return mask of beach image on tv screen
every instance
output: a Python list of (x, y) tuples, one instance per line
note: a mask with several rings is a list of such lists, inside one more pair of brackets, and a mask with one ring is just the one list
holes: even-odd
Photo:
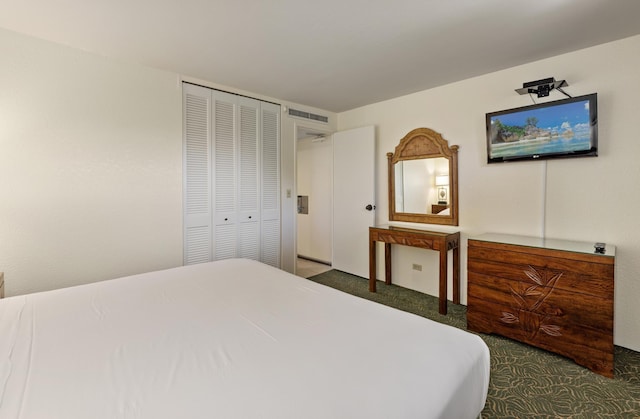
[(490, 158), (516, 158), (522, 156), (541, 155), (582, 151), (588, 151), (591, 147), (591, 132), (589, 100), (584, 100), (576, 102), (515, 112), (492, 116), (490, 122)]

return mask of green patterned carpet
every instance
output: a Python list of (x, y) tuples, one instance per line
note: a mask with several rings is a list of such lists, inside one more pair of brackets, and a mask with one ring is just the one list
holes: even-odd
[[(640, 353), (615, 346), (615, 379), (609, 379), (596, 374), (566, 358), (498, 336), (480, 334), (489, 347), (491, 355), (491, 376), (487, 402), (482, 414), (483, 419), (506, 418), (640, 418)], [(438, 314), (438, 300), (434, 297), (379, 281), (377, 285), (377, 293), (369, 293), (367, 279), (332, 270), (309, 279), (352, 294), (466, 330), (466, 306), (449, 303), (447, 316)]]

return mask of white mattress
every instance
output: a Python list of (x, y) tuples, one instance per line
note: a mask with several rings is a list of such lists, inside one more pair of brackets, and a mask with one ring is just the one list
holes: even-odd
[(0, 300), (0, 418), (34, 419), (231, 418), (476, 418), (484, 406), (489, 382), (489, 350), (476, 335), (331, 289), (254, 261), (235, 259), (159, 271), (76, 287)]

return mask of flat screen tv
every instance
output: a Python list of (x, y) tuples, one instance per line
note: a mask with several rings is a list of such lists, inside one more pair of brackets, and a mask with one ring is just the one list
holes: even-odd
[(487, 148), (487, 163), (546, 159), (597, 156), (598, 148), (597, 121), (597, 93), (506, 110), (486, 114)]

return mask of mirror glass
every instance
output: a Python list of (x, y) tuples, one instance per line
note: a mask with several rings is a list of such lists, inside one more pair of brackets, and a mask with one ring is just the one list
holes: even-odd
[(458, 146), (449, 146), (439, 133), (427, 128), (418, 128), (407, 134), (396, 148), (394, 153), (388, 153), (389, 177), (389, 191), (390, 221), (403, 221), (432, 224), (458, 225), (457, 162)]
[(399, 161), (394, 164), (395, 178), (395, 207), (397, 212), (424, 214), (439, 214), (448, 207), (449, 187), (449, 160), (443, 157)]

